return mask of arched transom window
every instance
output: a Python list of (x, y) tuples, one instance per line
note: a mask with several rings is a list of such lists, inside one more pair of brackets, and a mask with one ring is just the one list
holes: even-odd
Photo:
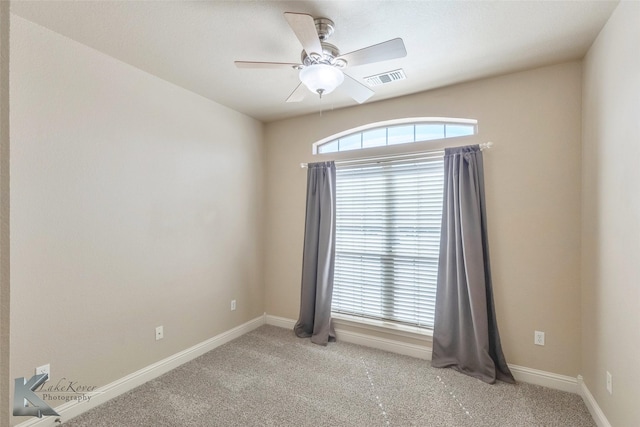
[(320, 154), (346, 151), (393, 145), (467, 136), (477, 134), (477, 120), (452, 118), (432, 117), (428, 118), (413, 118), (374, 123), (329, 137), (317, 142), (313, 146), (313, 154)]

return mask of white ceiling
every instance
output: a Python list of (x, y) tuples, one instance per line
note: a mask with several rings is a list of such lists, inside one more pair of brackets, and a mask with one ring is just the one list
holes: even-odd
[(408, 53), (405, 58), (345, 69), (346, 73), (357, 79), (402, 67), (408, 79), (374, 87), (375, 94), (368, 102), (405, 95), (456, 83), (572, 59), (582, 58), (618, 3), (608, 1), (268, 1), (12, 1), (11, 9), (13, 13), (198, 94), (265, 122), (327, 109), (356, 105), (355, 101), (335, 91), (321, 101), (310, 93), (302, 103), (284, 103), (299, 81), (294, 69), (236, 69), (233, 60), (288, 62), (299, 62), (302, 48), (283, 16), (283, 11), (298, 12), (332, 19), (337, 29), (329, 41), (345, 53), (397, 37), (403, 38)]

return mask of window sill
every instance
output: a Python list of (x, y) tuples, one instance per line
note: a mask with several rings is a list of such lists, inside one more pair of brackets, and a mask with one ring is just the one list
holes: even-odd
[(332, 313), (331, 316), (337, 326), (342, 325), (349, 327), (353, 327), (365, 329), (380, 333), (385, 333), (414, 339), (431, 341), (433, 334), (432, 329), (426, 329), (390, 322), (363, 318), (337, 313)]

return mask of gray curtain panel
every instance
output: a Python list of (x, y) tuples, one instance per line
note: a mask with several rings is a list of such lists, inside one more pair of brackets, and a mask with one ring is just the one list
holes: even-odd
[(514, 379), (507, 365), (501, 346), (496, 319), (493, 297), (487, 233), (482, 153), (477, 145), (446, 149), (444, 160), (444, 193), (433, 341), (432, 366), (440, 368), (449, 367), (491, 384), (498, 380), (513, 383)]
[(308, 164), (305, 229), (301, 289), (300, 316), (294, 328), (297, 337), (311, 337), (311, 341), (316, 344), (325, 345), (330, 341), (335, 341), (335, 333), (331, 319), (331, 308), (334, 276), (335, 236), (336, 171), (334, 161)]

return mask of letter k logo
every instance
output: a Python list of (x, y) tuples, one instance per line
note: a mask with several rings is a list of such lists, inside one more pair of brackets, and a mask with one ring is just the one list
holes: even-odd
[(35, 416), (41, 419), (43, 415), (51, 415), (60, 416), (54, 410), (41, 399), (32, 392), (48, 379), (48, 374), (39, 374), (34, 376), (27, 382), (24, 377), (15, 379), (14, 401), (13, 412), (13, 416)]

